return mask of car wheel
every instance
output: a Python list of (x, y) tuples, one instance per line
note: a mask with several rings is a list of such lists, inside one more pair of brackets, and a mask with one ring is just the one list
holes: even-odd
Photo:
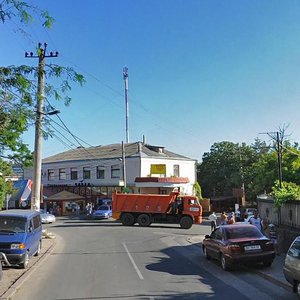
[(34, 256), (39, 256), (39, 255), (41, 252), (42, 243), (43, 242), (39, 241), (38, 247), (36, 252)]
[(228, 271), (230, 268), (228, 263), (224, 255), (222, 253), (221, 255), (221, 266), (224, 271)]
[(181, 218), (180, 221), (180, 227), (184, 229), (188, 229), (191, 228), (192, 224), (193, 226), (193, 222), (191, 218), (187, 216), (185, 216)]
[(142, 214), (138, 216), (137, 221), (140, 226), (145, 227), (149, 226), (150, 224), (150, 219), (149, 215), (145, 214)]
[(204, 255), (207, 260), (210, 260), (210, 256), (208, 255), (206, 247), (203, 246), (203, 251)]
[(269, 260), (265, 260), (267, 261), (263, 261), (263, 265), (266, 267), (270, 267), (271, 266), (273, 261), (271, 260), (272, 261)]
[(29, 263), (29, 255), (27, 250), (24, 257), (24, 261), (20, 264), (20, 266), (22, 269), (26, 269)]
[(122, 215), (121, 220), (121, 221), (124, 226), (132, 226), (134, 223), (135, 222), (134, 217), (131, 213), (126, 213)]

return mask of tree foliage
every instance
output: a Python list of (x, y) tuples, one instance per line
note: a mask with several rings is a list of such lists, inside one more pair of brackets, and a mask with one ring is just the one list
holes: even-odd
[[(278, 178), (278, 150), (275, 141), (269, 145), (257, 139), (250, 145), (243, 144), (239, 145), (226, 141), (213, 144), (209, 152), (204, 154), (202, 163), (198, 167), (198, 180), (202, 187), (204, 197), (223, 196), (227, 196), (232, 195), (232, 189), (241, 187), (243, 182), (245, 189), (247, 200), (255, 200), (258, 194), (265, 193), (271, 193), (273, 190), (274, 183)], [(287, 140), (281, 140), (281, 144), (280, 152), (282, 164), (282, 175), (284, 180), (290, 182), (300, 185), (300, 151), (297, 143), (293, 145)]]
[(203, 195), (209, 197), (225, 195), (232, 195), (232, 188), (241, 188), (243, 183), (251, 179), (251, 172), (250, 172), (253, 162), (257, 159), (258, 153), (252, 148), (243, 143), (241, 145), (226, 141), (215, 143), (211, 146), (210, 152), (204, 153), (202, 162), (198, 167), (198, 180), (202, 187)]
[(42, 21), (42, 26), (50, 29), (54, 22), (54, 18), (50, 16), (48, 12), (44, 10), (40, 10), (37, 6), (32, 5), (22, 0), (3, 0), (0, 6), (0, 22), (4, 23), (9, 20), (14, 19), (18, 20), (23, 24), (27, 24), (34, 21), (33, 14), (37, 14), (41, 17)]
[[(16, 164), (22, 167), (28, 166), (32, 164), (32, 154), (27, 145), (22, 140), (22, 134), (27, 131), (28, 127), (34, 124), (36, 111), (35, 105), (37, 101), (37, 89), (38, 67), (23, 66), (0, 66), (0, 171), (3, 176), (10, 176), (12, 164)], [(45, 76), (44, 97), (64, 101), (65, 105), (69, 105), (71, 100), (67, 93), (71, 90), (71, 82), (75, 82), (81, 85), (84, 83), (84, 77), (69, 67), (64, 67), (53, 64), (46, 64), (44, 71)], [(24, 1), (14, 0), (4, 0), (0, 5), (0, 24), (12, 19), (21, 25), (19, 29), (24, 32), (23, 27), (33, 21), (35, 15), (42, 19), (42, 27), (50, 28), (55, 20), (45, 11), (41, 10), (37, 7)], [(4, 177), (0, 177), (0, 208), (2, 207), (4, 196), (9, 190), (9, 185), (5, 184)], [(44, 137), (49, 133), (47, 123), (43, 123)], [(50, 84), (51, 77), (55, 83), (59, 82), (58, 86)], [(45, 109), (47, 112), (47, 105)], [(51, 105), (49, 104), (51, 110)]]
[(193, 187), (195, 194), (200, 200), (203, 199), (202, 196), (202, 192), (201, 187), (198, 182), (195, 182), (193, 186)]
[(300, 200), (300, 186), (294, 183), (290, 182), (283, 181), (281, 185), (281, 187), (279, 182), (278, 179), (272, 189), (272, 194), (274, 197), (275, 201), (274, 203), (275, 207), (280, 208), (286, 201), (291, 200)]

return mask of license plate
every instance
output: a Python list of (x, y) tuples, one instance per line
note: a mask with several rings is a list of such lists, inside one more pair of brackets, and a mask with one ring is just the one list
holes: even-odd
[(190, 207), (190, 211), (199, 211), (199, 208), (195, 207)]
[(244, 247), (245, 251), (258, 250), (262, 249), (261, 248), (260, 245), (249, 245), (251, 246), (246, 246)]

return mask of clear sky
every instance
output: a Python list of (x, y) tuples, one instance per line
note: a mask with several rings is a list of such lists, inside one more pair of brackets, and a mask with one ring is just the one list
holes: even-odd
[[(129, 70), (129, 142), (141, 141), (144, 134), (149, 144), (165, 146), (168, 150), (200, 160), (204, 152), (208, 151), (214, 142), (228, 141), (251, 144), (257, 137), (268, 141), (268, 137), (258, 133), (278, 130), (279, 126), (289, 125), (288, 130), (290, 140), (300, 142), (300, 0), (235, 0), (222, 1), (186, 0), (50, 0), (38, 1), (28, 1), (48, 11), (56, 20), (51, 31), (42, 30), (37, 20), (26, 29), (30, 35), (26, 37), (15, 31), (16, 25), (13, 21), (0, 26), (1, 45), (0, 50), (1, 65), (37, 64), (37, 60), (24, 58), (24, 52), (34, 50), (38, 42), (47, 42), (49, 50), (59, 51), (59, 57), (46, 60), (64, 66), (70, 66), (85, 76), (86, 84), (82, 87), (72, 84), (72, 104), (65, 108), (62, 103), (49, 98), (52, 105), (61, 110), (60, 117), (74, 135), (91, 145), (105, 145), (125, 141), (125, 111), (123, 67), (127, 66)], [(43, 158), (80, 145), (67, 133), (59, 129), (68, 140), (63, 143), (55, 138), (43, 142)], [(33, 151), (34, 128), (23, 137)], [(54, 115), (53, 120), (60, 122)]]

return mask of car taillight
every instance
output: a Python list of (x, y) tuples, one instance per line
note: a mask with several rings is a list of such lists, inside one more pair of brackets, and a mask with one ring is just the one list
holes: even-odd
[(240, 246), (237, 244), (232, 244), (227, 246), (228, 251), (236, 253), (236, 252), (240, 252), (241, 250)]
[(269, 251), (273, 251), (274, 250), (274, 246), (272, 242), (270, 241), (271, 242), (266, 242), (265, 244), (265, 248), (264, 246), (265, 250)]

